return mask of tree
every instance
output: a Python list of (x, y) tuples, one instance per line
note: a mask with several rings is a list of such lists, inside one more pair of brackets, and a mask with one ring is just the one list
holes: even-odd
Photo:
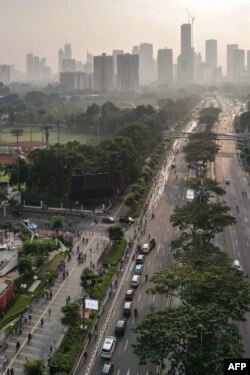
[(53, 229), (56, 231), (57, 237), (58, 235), (59, 230), (63, 228), (64, 217), (60, 215), (56, 215), (51, 218), (52, 225), (52, 229)]
[(74, 324), (77, 320), (79, 320), (81, 316), (80, 315), (79, 308), (80, 308), (78, 303), (70, 303), (65, 306), (62, 307), (61, 310), (64, 315), (61, 319), (62, 324), (67, 325), (71, 324), (70, 325)]
[(117, 224), (118, 225), (113, 225), (108, 228), (108, 234), (110, 241), (120, 241), (124, 236), (124, 234), (123, 229), (121, 225)]
[(81, 276), (81, 286), (87, 290), (89, 288), (95, 285), (95, 284), (97, 280), (98, 276), (93, 270), (89, 268), (85, 268), (82, 273)]
[(174, 212), (171, 216), (170, 221), (174, 227), (179, 227), (179, 229), (191, 237), (193, 241), (200, 239), (204, 243), (208, 242), (214, 237), (216, 233), (222, 232), (225, 227), (236, 223), (236, 219), (228, 213), (230, 211), (230, 207), (228, 207), (221, 203), (212, 203), (204, 202), (200, 203), (194, 202), (181, 207), (177, 207)]
[(32, 273), (32, 261), (31, 257), (26, 255), (27, 256), (23, 255), (18, 258), (18, 267), (19, 273), (24, 273), (28, 275), (28, 274)]
[(197, 165), (197, 163), (202, 161), (204, 164), (208, 161), (214, 161), (215, 156), (218, 151), (220, 147), (215, 141), (215, 136), (211, 133), (197, 133), (197, 134), (189, 136), (189, 143), (183, 147), (183, 150), (186, 155), (185, 156), (186, 162)]
[[(225, 194), (226, 192), (220, 185), (216, 180), (214, 180), (207, 178), (203, 178), (202, 181), (206, 191), (205, 200), (207, 201), (212, 198), (213, 198), (217, 195), (221, 196)], [(195, 190), (196, 194), (199, 200), (199, 192), (201, 188), (201, 179), (199, 178), (191, 178), (193, 179), (188, 179), (186, 182), (186, 186), (191, 189)]]
[(38, 359), (33, 361), (27, 362), (27, 360), (24, 364), (24, 374), (27, 375), (46, 375), (47, 373), (45, 369), (44, 360), (42, 359)]

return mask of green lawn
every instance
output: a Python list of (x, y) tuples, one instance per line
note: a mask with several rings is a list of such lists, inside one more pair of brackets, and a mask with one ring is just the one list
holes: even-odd
[[(65, 143), (76, 140), (83, 144), (86, 143), (97, 143), (104, 138), (84, 134), (76, 130), (72, 130), (61, 128), (60, 131), (60, 143), (64, 144)], [(17, 127), (24, 130), (23, 135), (19, 137), (19, 142), (26, 141), (36, 141), (45, 142), (45, 134), (42, 130), (41, 126), (34, 127), (26, 126)], [(11, 142), (16, 142), (16, 137), (11, 135), (11, 128), (0, 128), (0, 144), (4, 145)], [(53, 144), (58, 142), (58, 133), (56, 125), (49, 130), (49, 144)]]

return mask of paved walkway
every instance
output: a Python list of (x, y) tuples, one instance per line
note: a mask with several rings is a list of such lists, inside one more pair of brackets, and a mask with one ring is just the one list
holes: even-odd
[[(15, 334), (8, 339), (9, 346), (7, 350), (1, 352), (0, 357), (1, 374), (7, 374), (3, 369), (3, 364), (4, 356), (7, 355), (10, 359), (9, 368), (14, 367), (14, 375), (19, 375), (23, 374), (23, 366), (26, 360), (33, 360), (39, 358), (44, 358), (46, 366), (49, 357), (59, 345), (67, 328), (61, 325), (60, 319), (62, 316), (61, 309), (66, 303), (66, 299), (69, 295), (71, 301), (78, 300), (82, 297), (82, 289), (80, 285), (80, 276), (83, 269), (97, 263), (100, 255), (103, 250), (103, 246), (108, 243), (108, 238), (92, 232), (91, 234), (84, 232), (79, 239), (75, 240), (73, 251), (73, 255), (70, 261), (66, 261), (66, 268), (68, 275), (64, 281), (62, 271), (59, 275), (54, 285), (51, 289), (53, 298), (48, 300), (46, 295), (42, 298), (32, 304), (32, 311), (27, 314), (27, 323), (23, 322), (21, 335)], [(86, 254), (86, 261), (82, 264), (78, 264), (77, 257), (77, 249), (78, 245), (83, 254)], [(16, 354), (16, 343), (18, 340), (21, 345), (19, 350)], [(33, 335), (29, 344), (27, 338), (29, 333)], [(82, 241), (82, 237), (88, 238), (88, 243)], [(31, 316), (31, 322), (29, 319), (29, 313)], [(41, 319), (43, 319), (43, 325), (41, 325)]]

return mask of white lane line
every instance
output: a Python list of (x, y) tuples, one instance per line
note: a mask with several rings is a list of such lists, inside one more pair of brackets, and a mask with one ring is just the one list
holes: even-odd
[(238, 244), (237, 240), (235, 240), (236, 246), (238, 246)]
[(235, 236), (235, 230), (233, 228), (233, 233)]
[(170, 230), (170, 228), (168, 226), (167, 232), (171, 231)]
[(124, 348), (124, 351), (126, 351), (128, 342), (128, 338), (127, 340)]
[(129, 367), (127, 374), (125, 375), (129, 375), (130, 373), (130, 369)]
[(160, 247), (160, 245), (158, 245), (157, 253), (158, 251), (159, 253)]
[(117, 373), (117, 375), (121, 374), (120, 373), (120, 368)]
[(153, 295), (153, 298), (152, 303), (156, 302), (155, 301), (155, 295)]
[(162, 261), (160, 264), (160, 268), (162, 268)]
[(165, 248), (162, 253), (164, 256), (165, 252)]
[(159, 231), (160, 227), (161, 226), (158, 226), (157, 231)]
[(240, 258), (240, 254), (238, 250), (237, 253), (239, 258)]
[(148, 268), (150, 264), (150, 259), (148, 262)]
[(138, 297), (138, 301), (139, 303), (141, 296), (141, 292)]
[(247, 246), (249, 246), (249, 242), (247, 240), (246, 244), (247, 242)]
[(246, 216), (245, 218), (245, 222), (247, 223), (248, 222), (248, 218)]

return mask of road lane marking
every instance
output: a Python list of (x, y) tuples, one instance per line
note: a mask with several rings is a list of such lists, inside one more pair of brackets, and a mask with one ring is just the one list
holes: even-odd
[(237, 240), (235, 240), (236, 246), (238, 246), (238, 244)]
[(159, 253), (160, 247), (160, 245), (158, 245), (157, 253), (158, 251)]
[(245, 218), (245, 222), (247, 223), (248, 222), (248, 218), (246, 216)]
[(128, 342), (128, 338), (127, 340), (124, 348), (124, 351), (126, 351)]
[(164, 256), (165, 252), (165, 248), (162, 253)]
[(162, 261), (160, 264), (160, 268), (162, 268)]
[(247, 246), (249, 246), (249, 242), (247, 240)]
[(150, 264), (150, 259), (148, 262), (148, 268)]
[(129, 369), (126, 375), (129, 375), (130, 373), (130, 367)]
[(117, 375), (121, 374), (120, 373), (120, 368), (117, 373)]
[(155, 295), (154, 293), (152, 303), (156, 302), (155, 301)]
[(139, 303), (141, 296), (141, 292), (138, 297), (138, 301)]
[(160, 227), (161, 226), (158, 226), (157, 231), (159, 231)]
[(170, 228), (168, 226), (167, 232), (171, 231), (170, 230)]

